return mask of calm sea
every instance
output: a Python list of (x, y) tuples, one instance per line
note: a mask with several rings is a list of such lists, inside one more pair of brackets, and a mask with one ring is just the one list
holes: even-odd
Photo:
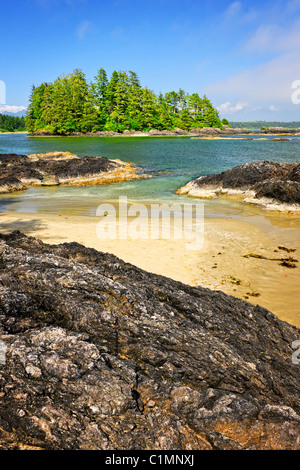
[[(104, 201), (117, 201), (119, 196), (127, 196), (128, 201), (182, 203), (192, 199), (176, 194), (176, 190), (191, 180), (202, 175), (224, 171), (234, 166), (248, 162), (262, 160), (271, 160), (279, 162), (300, 162), (300, 137), (291, 137), (289, 141), (253, 141), (233, 139), (219, 140), (195, 140), (188, 137), (113, 137), (109, 138), (91, 137), (29, 137), (23, 134), (0, 134), (0, 153), (15, 153), (19, 154), (42, 153), (53, 151), (69, 151), (79, 156), (102, 156), (134, 163), (153, 175), (151, 179), (109, 185), (80, 188), (55, 187), (49, 188), (32, 188), (24, 192), (0, 196), (0, 210), (24, 212), (58, 212), (65, 211), (89, 215), (95, 214), (96, 206)], [(227, 201), (206, 201), (208, 207), (226, 210)], [(198, 202), (193, 199), (193, 204)]]

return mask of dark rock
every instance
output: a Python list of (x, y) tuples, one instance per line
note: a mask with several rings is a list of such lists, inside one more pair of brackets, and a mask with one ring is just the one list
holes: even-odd
[(202, 176), (197, 179), (190, 182), (186, 185), (178, 190), (178, 194), (186, 194), (196, 197), (215, 197), (222, 194), (233, 194), (235, 193), (251, 195), (253, 197), (245, 200), (245, 202), (260, 203), (271, 202), (298, 206), (300, 203), (300, 163), (279, 163), (271, 161), (258, 161), (237, 166), (221, 173)]
[(8, 176), (6, 177), (0, 178), (0, 193), (7, 193), (16, 191), (23, 190), (26, 188), (25, 184), (20, 181), (20, 180), (13, 176)]
[(0, 167), (1, 171), (0, 188), (0, 193), (23, 190), (30, 186), (57, 185), (61, 184), (74, 185), (103, 184), (145, 177), (145, 175), (141, 175), (140, 170), (129, 163), (123, 162), (119, 160), (112, 160), (105, 157), (94, 157), (88, 156), (78, 157), (67, 152), (55, 152), (47, 154), (18, 155), (14, 154), (0, 154)]
[(292, 343), (300, 337), (300, 329), (281, 321), (266, 309), (209, 289), (188, 286), (161, 276), (148, 273), (115, 257), (75, 243), (48, 245), (17, 232), (0, 236), (0, 339), (7, 349), (4, 362), (0, 363), (0, 449), (168, 449), (300, 449), (299, 365), (292, 363)]
[(255, 193), (255, 198), (267, 198), (274, 199), (279, 202), (284, 203), (290, 204), (291, 203), (300, 205), (300, 185), (298, 181), (269, 180), (263, 183), (260, 183), (255, 186), (256, 195)]

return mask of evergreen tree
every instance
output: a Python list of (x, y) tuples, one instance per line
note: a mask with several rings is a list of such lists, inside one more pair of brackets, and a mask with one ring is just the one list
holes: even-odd
[(95, 102), (100, 106), (102, 105), (106, 97), (106, 91), (108, 84), (108, 80), (106, 72), (102, 67), (98, 71), (97, 75), (95, 77), (95, 81), (93, 85), (94, 90), (95, 94)]
[(24, 117), (12, 116), (8, 115), (0, 114), (0, 132), (10, 132), (21, 131), (25, 131), (25, 119)]

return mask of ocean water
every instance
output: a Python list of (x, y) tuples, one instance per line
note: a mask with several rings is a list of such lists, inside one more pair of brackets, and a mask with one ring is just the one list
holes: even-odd
[[(134, 163), (153, 176), (149, 179), (119, 183), (110, 185), (72, 188), (66, 187), (32, 188), (25, 191), (0, 196), (0, 211), (35, 212), (65, 212), (86, 215), (93, 215), (98, 205), (105, 201), (118, 201), (119, 196), (127, 197), (128, 202), (138, 202), (156, 203), (162, 201), (169, 204), (191, 202), (191, 198), (177, 195), (176, 190), (192, 179), (211, 173), (217, 173), (247, 162), (262, 160), (271, 160), (279, 162), (300, 162), (300, 137), (290, 137), (290, 141), (248, 140), (241, 140), (237, 138), (220, 140), (197, 140), (185, 137), (29, 137), (24, 134), (0, 134), (0, 153), (15, 153), (19, 154), (42, 153), (53, 151), (69, 151), (79, 156), (102, 156)], [(239, 203), (221, 199), (217, 201), (205, 201), (206, 206), (213, 212), (222, 216), (228, 211), (236, 216), (242, 210)], [(193, 199), (193, 204), (201, 203), (204, 201)]]

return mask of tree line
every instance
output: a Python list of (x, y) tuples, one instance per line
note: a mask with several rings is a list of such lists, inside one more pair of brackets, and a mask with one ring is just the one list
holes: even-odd
[(25, 131), (25, 119), (24, 117), (20, 117), (2, 114), (0, 114), (0, 132), (10, 132), (21, 131)]
[(78, 132), (117, 131), (132, 130), (141, 131), (155, 129), (161, 130), (178, 128), (185, 129), (207, 127), (223, 127), (218, 112), (206, 96), (201, 97), (196, 93), (188, 94), (182, 89), (157, 95), (147, 87), (142, 87), (136, 73), (131, 71), (114, 71), (109, 79), (105, 70), (100, 67), (93, 81), (88, 82), (83, 72), (79, 69), (75, 69), (71, 74), (59, 77), (52, 83), (43, 83), (38, 86), (33, 86), (26, 115), (26, 127), (29, 132), (44, 130), (57, 134), (67, 134)]

